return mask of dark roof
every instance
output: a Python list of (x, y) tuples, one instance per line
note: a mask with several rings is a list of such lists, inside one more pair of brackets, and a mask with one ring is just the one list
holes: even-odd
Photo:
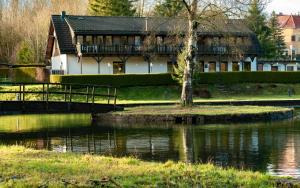
[[(77, 16), (69, 15), (65, 17), (67, 22), (76, 34), (121, 34), (144, 34), (148, 32), (163, 33), (182, 32), (186, 32), (187, 26), (187, 19), (172, 18), (150, 17), (117, 17), (95, 16)], [(208, 34), (225, 33), (229, 33), (241, 35), (245, 35), (253, 34), (249, 29), (243, 22), (243, 20), (237, 20), (231, 20), (226, 20), (228, 21), (220, 20), (218, 24), (216, 19), (214, 23), (208, 22), (204, 24), (206, 27), (199, 26), (198, 34)]]
[[(172, 34), (185, 33), (187, 28), (188, 23), (186, 19), (171, 18), (151, 17), (148, 18), (144, 17), (116, 17), (94, 16), (82, 16), (66, 15), (64, 19), (62, 19), (61, 15), (52, 15), (51, 20), (56, 34), (61, 54), (75, 53), (75, 47), (72, 41), (72, 31), (75, 34), (92, 34), (96, 35), (99, 34), (111, 34), (109, 35), (118, 34), (126, 35), (134, 34), (136, 35), (141, 34), (145, 34), (153, 32), (157, 34)], [(244, 24), (243, 20), (234, 19), (230, 20), (213, 20), (213, 24), (211, 21), (198, 26), (198, 31), (199, 35), (203, 35), (214, 36), (230, 34), (237, 36), (251, 36), (252, 42), (258, 45), (257, 39), (253, 32)], [(51, 57), (50, 51), (47, 55)]]
[(59, 46), (61, 54), (68, 53), (75, 53), (75, 49), (73, 44), (72, 43), (72, 38), (70, 29), (68, 25), (65, 20), (60, 17), (62, 16), (54, 15), (52, 17), (52, 23), (54, 27), (56, 33)]

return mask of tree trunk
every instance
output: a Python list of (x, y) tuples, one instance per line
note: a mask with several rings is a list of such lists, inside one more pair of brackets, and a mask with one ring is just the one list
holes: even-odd
[(185, 58), (185, 67), (184, 71), (182, 89), (181, 98), (181, 102), (182, 106), (192, 106), (193, 104), (193, 88), (192, 83), (193, 71), (193, 67), (195, 63), (196, 59), (197, 39), (197, 24), (195, 20), (193, 15), (189, 15), (189, 21), (188, 19), (189, 24), (188, 33), (188, 42), (186, 48), (187, 52), (187, 56)]

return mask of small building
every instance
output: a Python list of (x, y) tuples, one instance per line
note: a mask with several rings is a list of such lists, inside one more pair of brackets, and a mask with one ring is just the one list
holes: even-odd
[[(177, 56), (182, 50), (184, 46), (184, 37), (186, 34), (187, 20), (172, 18), (142, 17), (116, 17), (94, 16), (82, 16), (68, 15), (64, 12), (60, 15), (51, 15), (48, 41), (47, 45), (46, 58), (52, 64), (52, 74), (133, 74), (156, 73), (164, 73), (171, 72), (174, 64), (176, 64)], [(198, 26), (198, 36), (197, 63), (196, 68), (201, 72), (240, 71), (257, 71), (258, 67), (257, 58), (260, 53), (260, 47), (257, 39), (254, 33), (246, 27), (242, 20), (226, 20), (210, 26)]]
[(285, 53), (289, 56), (289, 59), (294, 60), (300, 60), (300, 15), (289, 15), (279, 14), (277, 18), (278, 18), (278, 22), (283, 31), (283, 34), (285, 42), (287, 48)]

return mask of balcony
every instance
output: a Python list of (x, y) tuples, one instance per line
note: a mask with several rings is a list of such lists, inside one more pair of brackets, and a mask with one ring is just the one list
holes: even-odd
[(164, 55), (177, 54), (178, 47), (175, 46), (163, 45), (147, 46), (135, 45), (80, 45), (81, 53), (84, 55), (142, 55), (151, 53), (153, 54)]
[[(144, 55), (148, 54), (167, 55), (175, 55), (183, 48), (182, 46), (168, 45), (143, 46), (139, 45), (81, 45), (77, 47), (79, 47), (82, 54), (86, 56), (105, 55)], [(257, 55), (259, 52), (259, 48), (254, 46), (249, 46), (239, 45), (235, 46), (231, 45), (198, 45), (197, 55), (236, 55)]]

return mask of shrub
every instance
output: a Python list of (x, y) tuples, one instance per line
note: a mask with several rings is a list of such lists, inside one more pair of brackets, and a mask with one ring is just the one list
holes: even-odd
[(13, 68), (11, 69), (12, 73), (12, 80), (15, 82), (36, 82), (36, 68), (33, 68), (21, 67), (19, 68)]
[(51, 82), (60, 83), (64, 83), (85, 84), (108, 85), (110, 85), (116, 87), (138, 86), (149, 86), (170, 85), (176, 85), (177, 83), (172, 78), (171, 74), (121, 74), (119, 75), (51, 75), (50, 80)]
[(29, 43), (27, 42), (22, 42), (19, 50), (17, 53), (17, 57), (18, 63), (23, 64), (29, 64), (33, 62), (34, 62), (34, 55), (33, 50)]
[(8, 78), (9, 76), (9, 69), (7, 68), (1, 68), (0, 71), (0, 78)]

